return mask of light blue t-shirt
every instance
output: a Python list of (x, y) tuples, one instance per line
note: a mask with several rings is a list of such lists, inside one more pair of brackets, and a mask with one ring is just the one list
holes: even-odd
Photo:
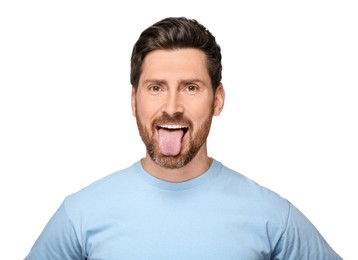
[(128, 168), (114, 173), (67, 197), (51, 219), (25, 259), (30, 260), (66, 260), (75, 259), (108, 260), (229, 260), (283, 259), (288, 260), (332, 260), (341, 259), (326, 242), (316, 229), (301, 212), (285, 199), (214, 160), (209, 170), (197, 178), (181, 183), (173, 183), (160, 180), (145, 172), (139, 161)]

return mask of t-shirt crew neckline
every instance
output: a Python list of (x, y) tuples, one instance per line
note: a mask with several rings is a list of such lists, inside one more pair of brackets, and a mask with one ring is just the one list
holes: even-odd
[(218, 175), (221, 167), (222, 167), (221, 163), (213, 159), (211, 165), (208, 170), (199, 176), (195, 178), (182, 182), (171, 182), (162, 180), (155, 177), (145, 171), (141, 164), (141, 160), (135, 163), (135, 167), (139, 176), (143, 179), (148, 183), (156, 187), (167, 190), (184, 190), (193, 188), (202, 184), (213, 178)]

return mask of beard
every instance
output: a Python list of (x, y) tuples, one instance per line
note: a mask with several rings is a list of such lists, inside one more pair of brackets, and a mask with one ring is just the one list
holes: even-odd
[[(136, 108), (136, 120), (140, 136), (145, 145), (148, 154), (154, 163), (163, 168), (174, 169), (183, 167), (189, 163), (197, 154), (200, 149), (205, 143), (209, 134), (214, 111), (214, 107), (213, 105), (210, 114), (198, 128), (195, 132), (194, 130), (192, 121), (187, 118), (181, 113), (177, 113), (172, 116), (164, 112), (161, 117), (154, 119), (151, 125), (151, 129), (147, 129), (140, 119), (140, 116)], [(189, 127), (186, 133), (186, 143), (182, 145), (181, 149), (178, 155), (173, 156), (169, 156), (162, 154), (159, 148), (158, 141), (155, 137), (157, 133), (157, 129), (156, 128), (158, 124), (166, 124), (164, 123), (181, 124), (185, 124)]]

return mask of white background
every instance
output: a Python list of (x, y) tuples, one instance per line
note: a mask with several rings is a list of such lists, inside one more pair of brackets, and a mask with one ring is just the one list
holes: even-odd
[(0, 9), (0, 211), (1, 259), (23, 259), (49, 219), (67, 195), (110, 173), (128, 166), (143, 156), (145, 151), (138, 134), (130, 109), (129, 61), (132, 47), (140, 32), (158, 20), (168, 16), (186, 16), (202, 23), (215, 35), (223, 53), (223, 83), (226, 89), (227, 98), (223, 114), (214, 120), (209, 142), (209, 154), (223, 163), (289, 199), (312, 221), (333, 248), (346, 260), (356, 259), (358, 224), (357, 204), (358, 192), (356, 177), (358, 170), (358, 93), (358, 9), (354, 1), (239, 1), (234, 4), (218, 1), (1, 1)]

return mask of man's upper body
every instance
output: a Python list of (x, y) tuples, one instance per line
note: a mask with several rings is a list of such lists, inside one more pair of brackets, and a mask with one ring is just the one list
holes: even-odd
[(207, 29), (196, 21), (183, 18), (166, 18), (144, 30), (134, 46), (131, 59), (132, 109), (140, 135), (146, 148), (146, 156), (131, 167), (105, 178), (67, 198), (43, 231), (27, 258), (39, 260), (74, 259), (264, 259), (341, 259), (330, 247), (314, 227), (294, 206), (274, 193), (257, 185), (239, 174), (225, 167), (208, 156), (207, 143), (213, 116), (219, 116), (224, 106), (225, 94), (221, 79), (221, 50), (214, 37)]
[(332, 260), (341, 259), (332, 249), (305, 216), (288, 201), (282, 198), (275, 193), (259, 185), (238, 173), (224, 166), (214, 159), (209, 170), (199, 177), (180, 183), (167, 182), (154, 177), (144, 170), (140, 161), (128, 168), (110, 175), (67, 197), (46, 227), (26, 259), (30, 260), (95, 259), (111, 260), (126, 259), (130, 260), (153, 259), (158, 260), (177, 259), (234, 260), (242, 259), (257, 260), (270, 259), (305, 260), (309, 259), (320, 260)]

